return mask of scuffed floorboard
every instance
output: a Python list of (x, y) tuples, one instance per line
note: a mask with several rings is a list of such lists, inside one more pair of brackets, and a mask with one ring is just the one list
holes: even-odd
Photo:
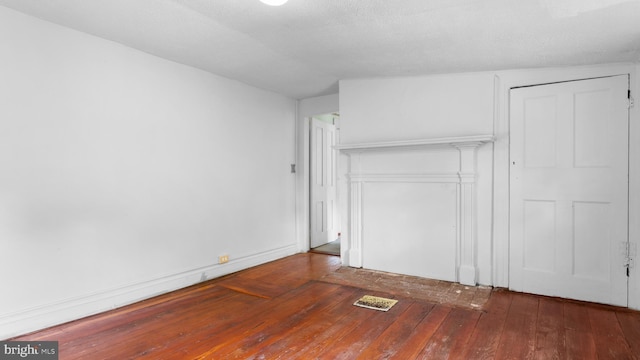
[(319, 280), (337, 284), (357, 287), (369, 290), (377, 291), (414, 299), (418, 299), (440, 304), (446, 304), (452, 306), (479, 310), (483, 308), (491, 295), (492, 288), (481, 286), (467, 286), (450, 282), (384, 272), (346, 267), (343, 267), (334, 272), (330, 272)]

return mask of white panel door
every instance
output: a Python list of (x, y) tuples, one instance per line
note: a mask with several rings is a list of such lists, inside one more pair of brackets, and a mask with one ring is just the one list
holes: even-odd
[(336, 142), (335, 137), (335, 126), (331, 124), (314, 119), (312, 119), (311, 126), (310, 152), (311, 182), (310, 187), (311, 199), (310, 220), (311, 232), (311, 248), (317, 247), (337, 239), (337, 233), (335, 224), (336, 214), (336, 189), (335, 178), (336, 152), (333, 148)]
[(627, 100), (628, 76), (616, 76), (515, 89), (511, 91), (510, 122), (510, 288), (519, 291), (625, 306), (627, 305), (627, 277), (624, 265), (625, 257), (621, 249), (628, 240), (628, 115)]

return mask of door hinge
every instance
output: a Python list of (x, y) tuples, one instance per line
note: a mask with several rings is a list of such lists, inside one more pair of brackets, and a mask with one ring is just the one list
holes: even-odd
[(634, 258), (636, 257), (637, 249), (636, 243), (628, 242), (620, 242), (620, 249), (623, 256), (623, 265), (626, 269), (626, 274), (629, 278), (630, 270), (628, 269), (634, 268)]
[(628, 90), (628, 108), (633, 108), (634, 106), (634, 99), (631, 95), (631, 90)]

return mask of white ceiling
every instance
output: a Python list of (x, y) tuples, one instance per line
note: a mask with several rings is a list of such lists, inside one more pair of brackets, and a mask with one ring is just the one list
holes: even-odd
[(272, 7), (253, 0), (0, 0), (0, 4), (40, 18), (123, 44), (168, 59), (296, 98), (303, 98), (337, 92), (337, 80), (349, 78), (397, 76), (618, 62), (640, 62), (640, 0), (291, 0), (282, 7)]

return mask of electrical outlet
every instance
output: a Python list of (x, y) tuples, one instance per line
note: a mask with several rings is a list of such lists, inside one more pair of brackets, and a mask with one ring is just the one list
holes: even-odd
[(229, 256), (227, 255), (221, 255), (220, 257), (219, 255), (218, 262), (219, 264), (223, 264), (228, 262), (229, 260)]

